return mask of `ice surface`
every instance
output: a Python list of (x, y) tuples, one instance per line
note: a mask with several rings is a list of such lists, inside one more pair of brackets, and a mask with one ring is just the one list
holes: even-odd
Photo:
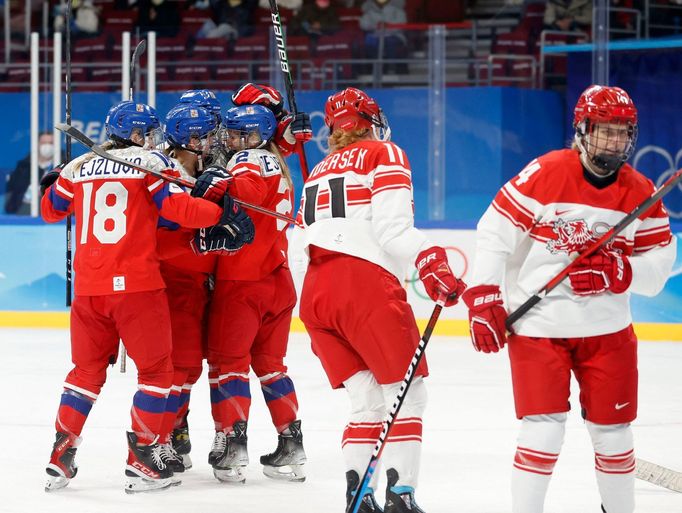
[[(80, 472), (65, 490), (49, 494), (43, 492), (46, 465), (54, 437), (53, 424), (64, 378), (70, 367), (68, 331), (0, 329), (0, 386), (4, 399), (4, 410), (0, 418), (3, 457), (0, 474), (0, 512), (61, 513), (213, 513), (343, 513), (345, 483), (340, 441), (349, 406), (344, 392), (331, 390), (304, 334), (292, 334), (287, 363), (298, 392), (308, 461), (306, 483), (277, 483), (263, 476), (257, 457), (275, 448), (276, 436), (255, 379), (252, 383), (253, 406), (249, 428), (250, 464), (245, 485), (219, 485), (206, 461), (213, 435), (205, 373), (193, 390), (190, 418), (194, 468), (185, 474), (182, 485), (165, 492), (128, 496), (123, 491), (126, 445), (124, 432), (129, 426), (129, 410), (135, 387), (135, 374), (132, 362), (126, 375), (111, 367), (109, 379), (86, 424), (77, 457)], [(507, 355), (476, 354), (467, 339), (434, 337), (427, 350), (432, 375), (428, 379), (429, 403), (424, 422), (424, 442), (420, 484), (415, 497), (427, 513), (501, 513), (510, 512), (510, 474), (518, 425), (514, 416)], [(649, 342), (640, 344), (640, 412), (634, 428), (637, 456), (682, 471), (682, 343)], [(545, 513), (599, 513), (600, 503), (594, 478), (593, 455), (588, 435), (575, 406), (569, 417), (566, 438), (546, 502)], [(682, 495), (638, 481), (636, 487), (638, 513), (682, 513)], [(577, 388), (571, 396), (577, 405)]]

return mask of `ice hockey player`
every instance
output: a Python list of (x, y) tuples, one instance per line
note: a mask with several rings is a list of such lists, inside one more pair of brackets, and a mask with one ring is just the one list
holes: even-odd
[[(248, 464), (247, 443), (247, 426), (251, 400), (248, 375), (250, 366), (258, 378), (274, 425), (278, 433), (278, 445), (275, 452), (261, 457), (265, 475), (278, 479), (302, 482), (305, 478), (302, 467), (306, 460), (302, 442), (301, 421), (297, 418), (298, 404), (294, 386), (283, 360), (286, 354), (292, 311), (296, 302), (296, 295), (287, 260), (288, 243), (286, 235), (287, 222), (253, 212), (256, 233), (253, 243), (234, 255), (218, 258), (215, 287), (209, 310), (209, 361), (219, 368), (218, 383), (212, 384), (212, 401), (219, 417), (213, 449), (209, 458), (217, 479), (224, 482), (244, 482), (244, 468)], [(223, 123), (229, 149), (236, 152), (229, 162), (226, 173), (217, 169), (209, 169), (199, 177), (191, 194), (213, 200), (220, 199), (226, 190), (234, 197), (291, 216), (293, 197), (290, 173), (273, 140), (277, 124), (274, 114), (263, 105), (241, 105), (228, 110)]]
[(515, 310), (592, 243), (652, 194), (655, 185), (626, 163), (635, 148), (637, 132), (637, 109), (628, 94), (618, 87), (592, 85), (582, 93), (574, 109), (574, 142), (572, 148), (549, 152), (531, 161), (519, 174), (504, 185), (478, 223), (475, 269), (472, 278), (473, 286), (462, 296), (469, 310), (472, 342), (477, 351), (498, 352), (508, 340), (516, 415), (522, 421), (512, 473), (512, 513), (542, 513), (549, 483), (562, 446), (569, 403), (571, 371), (580, 385), (580, 406), (594, 449), (597, 482), (604, 510), (609, 513), (632, 513), (634, 509), (634, 481), (635, 461), (631, 423), (637, 415), (637, 340), (632, 327), (629, 294), (656, 295), (665, 284), (676, 255), (666, 211), (659, 200), (644, 216), (624, 229), (611, 243), (576, 263), (566, 279), (513, 325), (513, 334), (507, 336), (505, 326), (508, 311)]
[[(56, 438), (48, 466), (46, 491), (64, 488), (76, 474), (75, 456), (84, 423), (105, 381), (107, 365), (116, 359), (119, 338), (138, 369), (138, 390), (133, 398), (131, 431), (127, 433), (128, 447), (125, 492), (133, 493), (170, 487), (173, 473), (166, 463), (166, 455), (158, 440), (159, 430), (172, 379), (171, 342), (169, 310), (156, 251), (156, 223), (159, 215), (188, 227), (202, 228), (217, 224), (242, 230), (240, 217), (231, 208), (223, 209), (213, 203), (194, 198), (164, 180), (92, 154), (88, 154), (67, 164), (61, 171), (47, 174), (43, 179), (42, 217), (48, 222), (57, 222), (72, 213), (75, 217), (77, 249), (74, 264), (76, 274), (75, 293), (70, 316), (73, 370), (67, 375), (56, 420)], [(105, 122), (111, 153), (128, 161), (162, 172), (173, 174), (172, 164), (162, 153), (149, 150), (159, 141), (160, 125), (156, 111), (147, 105), (131, 102), (121, 102), (110, 109)], [(214, 231), (196, 238), (199, 245), (213, 246)], [(240, 237), (234, 235), (230, 241), (237, 245)]]
[[(298, 218), (303, 227), (294, 230), (299, 246), (305, 248), (306, 257), (291, 264), (299, 267), (309, 260), (300, 301), (300, 315), (311, 338), (313, 350), (320, 360), (333, 388), (345, 387), (351, 403), (351, 416), (343, 434), (342, 449), (346, 465), (347, 503), (354, 497), (382, 428), (382, 422), (392, 405), (420, 339), (414, 315), (401, 285), (409, 266), (413, 261), (429, 297), (448, 306), (454, 305), (466, 286), (451, 271), (444, 249), (434, 245), (414, 226), (411, 171), (407, 156), (401, 148), (390, 142), (390, 128), (377, 102), (361, 90), (348, 88), (329, 97), (325, 106), (325, 122), (329, 129), (330, 154), (313, 168), (304, 186)], [(421, 452), (422, 416), (426, 402), (424, 378), (428, 372), (425, 358), (415, 371), (415, 377), (396, 420), (382, 457), (387, 477), (385, 513), (422, 513), (414, 498)], [(380, 473), (376, 471), (360, 505), (361, 513), (381, 511), (373, 494)]]
[[(191, 468), (191, 444), (187, 419), (191, 390), (201, 374), (206, 351), (206, 333), (207, 307), (209, 299), (209, 276), (215, 269), (217, 252), (198, 254), (192, 250), (189, 242), (196, 235), (193, 229), (184, 228), (161, 217), (157, 234), (157, 247), (161, 261), (160, 269), (166, 288), (170, 309), (173, 346), (172, 357), (174, 369), (173, 385), (170, 392), (161, 433), (161, 442), (169, 453), (173, 468), (177, 471)], [(202, 107), (186, 103), (178, 103), (168, 112), (164, 127), (167, 144), (166, 155), (177, 162), (185, 178), (195, 178), (199, 173), (199, 164), (215, 144), (214, 140), (220, 138), (219, 126), (213, 113)], [(178, 468), (178, 455), (182, 460), (182, 465)]]
[(309, 115), (303, 111), (292, 115), (284, 107), (284, 102), (281, 93), (273, 87), (262, 84), (246, 83), (238, 89), (232, 96), (232, 101), (236, 106), (247, 105), (263, 105), (272, 111), (277, 121), (277, 127), (273, 139), (283, 157), (287, 157), (296, 151), (297, 145), (307, 143), (312, 137), (312, 129)]

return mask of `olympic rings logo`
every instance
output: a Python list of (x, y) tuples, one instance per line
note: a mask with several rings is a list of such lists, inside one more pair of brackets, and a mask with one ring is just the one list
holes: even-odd
[[(682, 149), (678, 150), (674, 158), (670, 152), (659, 146), (653, 145), (647, 145), (637, 152), (633, 160), (633, 167), (639, 169), (639, 165), (640, 160), (650, 153), (662, 157), (667, 168), (662, 171), (655, 182), (656, 187), (659, 187), (675, 173), (680, 166), (680, 162), (682, 159)], [(672, 211), (667, 204), (666, 206), (669, 216), (673, 218), (682, 218), (682, 211)], [(682, 183), (678, 183), (677, 187), (682, 193)]]
[(324, 113), (320, 111), (314, 111), (309, 113), (311, 120), (311, 125), (315, 125), (314, 120), (320, 117), (321, 121), (320, 128), (316, 131), (314, 131), (314, 134), (311, 140), (315, 143), (320, 152), (326, 155), (329, 151), (328, 144), (328, 140), (329, 132), (328, 128), (324, 122)]
[[(459, 279), (463, 279), (467, 273), (469, 268), (468, 258), (462, 250), (454, 246), (445, 246), (444, 248), (448, 257), (449, 264), (454, 273)], [(418, 297), (426, 300), (430, 300), (430, 298), (425, 291), (418, 276), (418, 272), (415, 268), (411, 277), (405, 281), (410, 284), (413, 290)]]

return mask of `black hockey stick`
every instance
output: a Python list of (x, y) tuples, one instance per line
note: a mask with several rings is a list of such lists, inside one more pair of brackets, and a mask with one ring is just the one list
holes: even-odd
[(130, 101), (134, 101), (134, 92), (135, 70), (136, 64), (141, 56), (146, 50), (146, 40), (142, 38), (135, 48), (131, 57), (130, 68), (130, 75), (129, 98)]
[[(276, 0), (269, 0), (273, 27), (277, 47), (281, 70), (284, 76), (284, 80), (289, 106), (289, 111), (295, 116), (298, 112), (294, 91), (294, 87), (287, 53), (285, 33), (281, 23), (281, 19)], [(299, 158), (303, 180), (306, 181), (309, 174), (306, 154), (303, 144), (296, 142), (296, 151)]]
[(511, 330), (512, 325), (558, 285), (570, 272), (575, 266), (579, 262), (590, 256), (603, 246), (612, 240), (628, 226), (641, 216), (645, 214), (652, 206), (675, 187), (682, 179), (682, 168), (676, 172), (648, 198), (639, 205), (614, 226), (604, 233), (600, 238), (593, 242), (590, 246), (539, 290), (508, 316), (506, 323), (507, 330)]
[[(192, 189), (194, 186), (194, 181), (166, 174), (128, 161), (112, 154), (98, 145), (75, 127), (62, 123), (54, 125), (58, 130), (70, 136), (88, 148), (98, 156), (153, 176), (171, 183)], [(234, 198), (234, 202), (247, 209), (249, 209), (292, 224), (296, 224), (294, 218), (264, 208), (260, 206), (251, 204), (238, 199)]]
[(638, 458), (636, 460), (636, 472), (635, 476), (639, 479), (668, 489), (682, 494), (682, 472), (678, 472)]
[(408, 390), (413, 380), (414, 373), (421, 360), (443, 307), (441, 304), (437, 304), (434, 308), (414, 355), (409, 365), (398, 393), (386, 420), (384, 421), (382, 431), (378, 439), (373, 451), (368, 465), (352, 500), (346, 509), (346, 513), (357, 513), (369, 484), (385, 446), (386, 440), (403, 403)]
[[(137, 45), (134, 50), (131, 57), (129, 83), (129, 101), (134, 101), (134, 92), (135, 70), (136, 64), (139, 60), (140, 57), (144, 52), (146, 48), (146, 40), (142, 39)], [(119, 369), (120, 373), (125, 373), (127, 368), (127, 351), (124, 344), (121, 342), (119, 351), (120, 357)]]
[[(71, 62), (71, 34), (72, 0), (67, 0), (67, 7), (65, 21), (65, 92), (65, 115), (67, 124), (71, 124), (72, 77)], [(72, 300), (72, 214), (66, 215), (66, 307), (71, 306)], [(65, 158), (64, 162), (70, 162), (71, 158), (71, 138), (67, 135), (65, 145)]]

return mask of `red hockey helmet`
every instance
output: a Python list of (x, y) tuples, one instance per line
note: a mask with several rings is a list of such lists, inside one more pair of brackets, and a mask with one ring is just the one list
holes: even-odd
[(378, 139), (383, 140), (388, 140), (390, 136), (390, 129), (383, 113), (377, 102), (362, 91), (353, 87), (349, 87), (328, 97), (325, 107), (325, 123), (331, 132), (338, 130), (350, 131), (357, 129), (374, 129)]
[(583, 121), (589, 121), (589, 124), (619, 122), (631, 123), (633, 126), (637, 124), (637, 111), (633, 102), (627, 93), (622, 88), (596, 85), (592, 85), (583, 92), (578, 100), (574, 110), (574, 119), (573, 126), (575, 127)]

